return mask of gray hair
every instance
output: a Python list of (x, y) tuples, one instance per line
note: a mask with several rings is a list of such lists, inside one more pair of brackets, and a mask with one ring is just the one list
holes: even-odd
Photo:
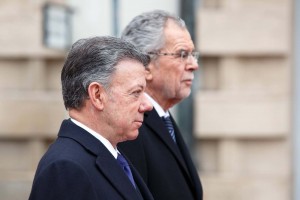
[(121, 36), (121, 38), (126, 40), (132, 43), (141, 50), (145, 53), (154, 52), (158, 51), (165, 45), (164, 28), (167, 20), (172, 20), (180, 27), (186, 29), (185, 22), (179, 17), (162, 10), (153, 10), (155, 11), (147, 12), (143, 13), (135, 17), (125, 28)]
[(71, 48), (63, 67), (61, 74), (62, 92), (64, 103), (66, 109), (73, 108), (78, 109), (82, 107), (84, 100), (88, 98), (88, 88), (91, 82), (98, 82), (107, 90), (109, 89), (111, 78), (116, 69), (116, 65), (121, 61), (131, 59), (140, 62), (146, 67), (148, 66), (150, 60), (149, 56), (140, 52), (133, 44), (114, 37), (104, 36), (106, 37), (97, 37), (81, 39), (74, 43)]

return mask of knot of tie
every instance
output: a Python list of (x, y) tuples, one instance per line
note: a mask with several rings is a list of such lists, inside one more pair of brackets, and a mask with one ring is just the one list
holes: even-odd
[(165, 117), (162, 117), (162, 118), (169, 133), (174, 142), (176, 143), (175, 131), (174, 130), (172, 122), (169, 116)]
[(124, 155), (123, 157), (119, 152), (117, 158), (117, 159), (119, 163), (122, 167), (126, 167), (129, 166), (129, 165), (125, 158), (124, 159)]
[(134, 187), (136, 188), (135, 182), (133, 178), (133, 176), (131, 170), (127, 161), (124, 157), (124, 156), (119, 153), (118, 152), (117, 160), (119, 164), (122, 168), (125, 173)]

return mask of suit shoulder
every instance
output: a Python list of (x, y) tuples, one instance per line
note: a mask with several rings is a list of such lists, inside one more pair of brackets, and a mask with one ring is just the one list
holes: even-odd
[(65, 160), (59, 159), (61, 160), (56, 160), (50, 163), (43, 163), (39, 166), (34, 179), (31, 193), (29, 199), (65, 199), (63, 198), (79, 199), (78, 195), (82, 195), (87, 194), (95, 199), (95, 193), (94, 193), (91, 181), (88, 176), (85, 169), (81, 166), (74, 162), (70, 160), (65, 159)]
[(76, 142), (69, 139), (58, 139), (52, 144), (51, 145), (41, 159), (38, 166), (38, 170), (41, 170), (54, 167), (64, 167), (66, 166), (70, 167), (77, 168), (79, 169), (80, 167), (84, 169), (86, 164), (89, 163), (88, 160), (94, 160), (94, 157), (89, 154), (81, 145)]

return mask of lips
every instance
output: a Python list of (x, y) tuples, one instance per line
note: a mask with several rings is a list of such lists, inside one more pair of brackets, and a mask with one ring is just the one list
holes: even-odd
[(134, 121), (136, 122), (136, 123), (141, 125), (143, 123), (143, 119), (139, 119)]
[(186, 81), (191, 82), (194, 80), (192, 79), (185, 79), (182, 81)]
[(183, 78), (183, 82), (192, 82), (194, 78), (193, 74), (190, 74), (190, 76), (188, 76), (185, 78)]
[(142, 121), (135, 121), (136, 127), (137, 129), (141, 127), (142, 125)]
[(193, 79), (185, 79), (181, 82), (183, 82), (190, 85), (192, 84)]
[(138, 120), (135, 122), (141, 123), (144, 121), (142, 120)]

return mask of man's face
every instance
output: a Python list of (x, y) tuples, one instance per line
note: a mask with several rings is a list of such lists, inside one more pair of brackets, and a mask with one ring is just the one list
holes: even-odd
[[(150, 66), (150, 71), (152, 75), (152, 79), (147, 81), (147, 92), (166, 110), (168, 109), (183, 99), (189, 96), (191, 90), (192, 82), (194, 78), (193, 71), (199, 68), (196, 60), (189, 56), (187, 60), (182, 60), (180, 56), (159, 55), (157, 60), (152, 60)], [(159, 51), (162, 53), (179, 53), (182, 51), (190, 52), (194, 51), (194, 45), (191, 39), (190, 35), (188, 31), (177, 26), (174, 22), (169, 20), (166, 25), (164, 33), (166, 42), (164, 47)]]
[(145, 70), (144, 66), (140, 63), (136, 61), (130, 60), (126, 60), (121, 62), (117, 65), (117, 69), (112, 77), (110, 90), (108, 92), (106, 104), (103, 111), (105, 112), (105, 119), (111, 130), (108, 131), (112, 133), (109, 137), (111, 136), (110, 140), (116, 143), (121, 142), (126, 140), (130, 140), (135, 139), (138, 135), (138, 128), (142, 125), (143, 117), (144, 112), (151, 110), (153, 107), (144, 94), (144, 92), (146, 85), (145, 74)]

